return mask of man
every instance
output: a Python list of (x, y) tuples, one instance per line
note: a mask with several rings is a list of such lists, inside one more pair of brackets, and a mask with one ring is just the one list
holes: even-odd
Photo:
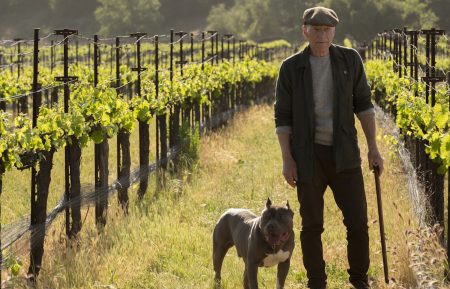
[(355, 50), (332, 44), (335, 33), (335, 26), (340, 22), (334, 10), (322, 7), (315, 7), (306, 10), (303, 15), (302, 33), (310, 44), (304, 50), (286, 59), (281, 65), (276, 88), (275, 116), (276, 130), (281, 149), (283, 162), (283, 175), (291, 187), (296, 186), (302, 222), (302, 228), (300, 236), (304, 265), (307, 271), (308, 287), (317, 289), (326, 288), (326, 277), (321, 238), (323, 230), (323, 195), (327, 186), (331, 187), (336, 202), (344, 217), (343, 221), (347, 229), (349, 273), (352, 285), (358, 289), (369, 288), (367, 273), (369, 266), (369, 244), (367, 220), (367, 209), (354, 114), (356, 114), (362, 126), (368, 145), (368, 159), (370, 168), (379, 167), (380, 175), (383, 170), (383, 160), (376, 145), (376, 130), (373, 105), (361, 58)]

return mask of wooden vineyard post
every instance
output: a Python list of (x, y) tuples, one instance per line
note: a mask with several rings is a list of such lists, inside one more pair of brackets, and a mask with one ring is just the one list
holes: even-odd
[[(126, 215), (128, 214), (129, 196), (128, 198), (128, 189), (130, 185), (129, 179), (131, 166), (130, 141), (130, 133), (120, 130), (117, 137), (117, 177), (120, 181), (120, 185), (118, 189), (118, 200), (123, 210)], [(121, 89), (121, 82), (120, 63), (121, 55), (120, 38), (116, 36), (115, 52), (116, 86), (117, 93), (122, 99), (124, 96), (123, 89)]]
[[(172, 148), (176, 145), (175, 144), (176, 131), (174, 127), (174, 117), (173, 108), (171, 105), (170, 109), (169, 124), (169, 147)], [(174, 57), (173, 56), (174, 36), (174, 31), (172, 28), (170, 31), (170, 38), (169, 49), (170, 47), (169, 62), (170, 84), (172, 87), (173, 77), (173, 61)]]
[[(206, 107), (205, 103), (202, 103), (200, 108), (200, 104), (198, 104), (198, 109), (197, 107), (198, 112), (197, 113), (199, 117), (200, 115), (200, 109), (201, 111), (201, 119), (199, 119), (200, 131), (201, 134), (204, 134), (205, 130), (206, 116)], [(201, 63), (202, 71), (204, 70), (205, 64), (204, 66), (205, 60), (205, 32), (202, 32), (201, 35)]]
[[(449, 231), (450, 226), (450, 222), (449, 205), (447, 205), (447, 261), (449, 265), (450, 263), (450, 229)], [(448, 203), (446, 204), (450, 204), (450, 167), (447, 167), (447, 199)], [(446, 79), (448, 87), (450, 87), (450, 72), (447, 72)], [(447, 96), (448, 105), (450, 111), (450, 91), (448, 91)], [(450, 273), (449, 275), (447, 271), (446, 277), (447, 275), (447, 280), (450, 281)]]
[(190, 34), (190, 50), (191, 62), (194, 62), (194, 34), (192, 31)]
[[(2, 196), (3, 185), (2, 181), (4, 172), (5, 170), (2, 160), (0, 160), (0, 206), (2, 202), (1, 194)], [(2, 282), (1, 270), (3, 266), (3, 253), (1, 249), (2, 247), (2, 241), (0, 237), (0, 286), (1, 286)], [(5, 101), (0, 100), (0, 110), (4, 112), (6, 109), (6, 105)], [(0, 52), (0, 66), (2, 63), (3, 58), (2, 51), (0, 51)], [(0, 236), (2, 231), (1, 222), (0, 223)], [(1, 218), (1, 206), (0, 208), (0, 220)], [(2, 135), (0, 132), (0, 137), (2, 137)]]
[[(200, 115), (201, 117), (200, 110), (200, 99), (196, 99), (194, 103), (193, 104), (193, 127), (194, 127), (198, 126), (199, 130), (200, 134), (201, 132), (201, 122)], [(191, 33), (191, 62), (194, 63), (194, 33)], [(202, 46), (203, 48), (203, 43)], [(203, 63), (203, 58), (202, 61)]]
[(215, 31), (215, 39), (216, 51), (215, 56), (216, 64), (219, 64), (219, 35), (218, 31)]
[[(19, 39), (14, 39), (18, 41), (17, 48), (18, 46), (17, 65), (17, 79), (20, 79), (23, 66), (20, 65), (23, 63), (23, 56), (21, 55), (22, 51), (21, 46), (21, 40), (23, 39), (17, 38)], [(29, 113), (28, 112), (28, 96), (25, 96), (20, 99), (18, 104), (19, 106), (19, 112), (25, 114)]]
[[(51, 173), (54, 150), (53, 148), (48, 151), (43, 152), (43, 157), (39, 162), (39, 172), (36, 171), (36, 166), (32, 166), (31, 179), (31, 208), (30, 225), (31, 229), (30, 244), (30, 263), (28, 273), (28, 279), (34, 283), (36, 277), (39, 273), (41, 266), (44, 250), (44, 243), (46, 227), (47, 207), (47, 202), (51, 177)], [(32, 87), (33, 97), (32, 126), (36, 128), (39, 110), (41, 103), (41, 85), (38, 81), (39, 69), (39, 29), (34, 29), (33, 70), (33, 83)]]
[[(162, 161), (161, 166), (163, 170), (167, 169), (168, 146), (167, 145), (167, 115), (165, 111), (162, 115), (157, 115), (157, 139), (158, 143), (156, 146), (157, 150), (156, 157), (157, 155), (157, 160)], [(155, 60), (154, 58), (156, 74), (155, 75), (155, 86), (156, 94), (155, 96), (157, 100), (159, 97), (159, 69), (160, 65), (159, 50), (160, 52), (159, 45), (159, 37), (157, 34), (154, 41), (155, 49)]]
[[(68, 205), (66, 208), (66, 235), (70, 238), (79, 231), (78, 227), (81, 222), (81, 215), (79, 209), (70, 203), (72, 197), (79, 196), (80, 191), (79, 182), (80, 184), (79, 173), (79, 157), (76, 165), (71, 161), (72, 153), (78, 154), (77, 144), (72, 143), (65, 146), (65, 201), (71, 205), (73, 221), (74, 223), (72, 229), (70, 227), (70, 210)], [(69, 77), (68, 72), (68, 37), (79, 32), (75, 30), (64, 29), (62, 30), (55, 30), (56, 35), (60, 35), (64, 37), (64, 77), (55, 77), (55, 80), (64, 83), (64, 112), (68, 114), (69, 108), (69, 100), (70, 94), (69, 87), (69, 83), (77, 80), (79, 78), (73, 76)], [(73, 171), (77, 168), (78, 166), (78, 171)]]
[(222, 35), (221, 40), (221, 61), (223, 64), (224, 60), (224, 37), (226, 36)]
[[(105, 135), (101, 143), (95, 144), (94, 151), (95, 156), (94, 159), (94, 167), (95, 175), (94, 173), (95, 183), (96, 197), (95, 214), (96, 226), (100, 231), (106, 224), (106, 219), (108, 203), (108, 174), (109, 176), (108, 163), (109, 147), (107, 138)], [(94, 87), (98, 87), (98, 70), (99, 62), (98, 64), (99, 56), (98, 35), (94, 35)]]
[[(425, 164), (425, 181), (427, 185), (426, 190), (427, 197), (430, 199), (432, 210), (432, 223), (437, 222), (442, 226), (444, 226), (444, 190), (443, 186), (444, 182), (444, 176), (439, 174), (438, 173), (438, 165), (432, 161), (427, 154)], [(433, 108), (436, 102), (435, 96), (436, 92), (435, 88), (437, 82), (445, 81), (446, 80), (445, 76), (437, 76), (436, 71), (436, 36), (443, 35), (446, 31), (433, 28), (429, 30), (421, 30), (426, 36), (426, 53), (427, 51), (426, 60), (427, 60), (426, 67), (426, 76), (421, 78), (426, 84), (426, 102), (432, 106)], [(440, 236), (443, 241), (443, 234)]]
[[(212, 91), (208, 91), (209, 104), (205, 105), (206, 109), (206, 127), (209, 132), (212, 128), (212, 123), (211, 123), (213, 115), (215, 114), (215, 101), (213, 98)], [(210, 34), (211, 44), (211, 52), (208, 56), (211, 62), (211, 64), (213, 67), (215, 62), (214, 60), (217, 55), (214, 52), (214, 48), (218, 46), (215, 45), (215, 35), (217, 31), (212, 30), (210, 31), (206, 31)]]
[[(181, 121), (182, 125), (185, 125), (190, 121), (189, 116), (189, 112), (190, 110), (188, 106), (184, 111), (181, 111), (181, 104), (177, 103), (174, 108), (174, 127), (176, 131), (176, 135), (180, 134), (179, 133), (179, 129), (176, 127), (179, 127), (180, 120), (179, 118), (181, 112)], [(179, 37), (178, 41), (179, 43), (179, 60), (175, 63), (180, 66), (180, 74), (182, 78), (184, 74), (183, 66), (188, 62), (184, 59), (183, 43), (183, 39), (187, 33), (182, 31), (175, 33), (175, 35)], [(176, 143), (178, 143), (177, 140)]]
[[(407, 31), (406, 29), (405, 34), (410, 36), (410, 41), (409, 48), (410, 52), (409, 56), (410, 62), (408, 63), (405, 62), (407, 67), (410, 67), (410, 77), (414, 82), (418, 82), (418, 51), (417, 47), (418, 41), (418, 36), (421, 32), (416, 30)], [(414, 152), (412, 152), (414, 155), (414, 166), (417, 172), (420, 167), (420, 149), (421, 143), (418, 138), (414, 137), (414, 140), (411, 142), (414, 142)], [(414, 92), (416, 98), (418, 95), (417, 86)]]
[[(40, 95), (38, 95), (39, 85), (38, 81), (39, 67), (38, 63), (39, 59), (39, 29), (35, 29), (34, 36), (33, 66), (33, 107), (32, 124), (33, 128), (36, 126), (37, 116), (40, 104)], [(36, 204), (37, 200), (36, 183), (36, 174), (37, 174), (35, 166), (33, 166), (31, 172), (31, 207), (30, 226), (33, 228), (38, 224), (37, 219)], [(30, 247), (30, 262), (29, 273), (36, 274), (38, 270), (36, 265), (38, 257), (34, 255), (36, 255), (32, 245)], [(30, 243), (33, 244), (33, 238)]]
[(408, 53), (407, 36), (406, 31), (407, 33), (407, 27), (404, 27), (402, 31), (402, 36), (401, 41), (403, 45), (403, 73), (405, 77), (407, 76), (408, 58)]
[[(149, 124), (145, 121), (139, 120), (139, 162), (140, 168), (142, 172), (140, 180), (140, 184), (138, 192), (138, 198), (141, 199), (143, 198), (147, 190), (148, 186), (148, 177), (149, 155), (149, 141), (150, 143), (149, 134)], [(141, 73), (147, 69), (142, 67), (141, 66), (141, 39), (148, 34), (145, 33), (138, 32), (129, 35), (132, 37), (136, 37), (136, 59), (137, 67), (133, 67), (132, 70), (138, 73), (137, 83), (137, 93), (139, 97), (142, 97), (141, 88)]]

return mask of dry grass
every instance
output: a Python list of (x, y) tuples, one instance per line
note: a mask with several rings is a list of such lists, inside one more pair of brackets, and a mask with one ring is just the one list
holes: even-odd
[[(63, 218), (58, 219), (47, 234), (46, 248), (39, 288), (109, 288), (157, 288), (213, 288), (213, 274), (211, 258), (211, 231), (218, 217), (229, 207), (245, 207), (259, 213), (264, 205), (264, 201), (269, 195), (276, 204), (289, 200), (295, 212), (299, 209), (295, 191), (286, 184), (282, 178), (280, 152), (274, 129), (272, 106), (261, 104), (239, 115), (225, 128), (203, 138), (201, 142), (201, 157), (199, 163), (179, 178), (170, 177), (166, 190), (155, 194), (153, 176), (150, 190), (142, 203), (138, 204), (132, 191), (130, 214), (123, 217), (115, 201), (110, 201), (108, 223), (102, 236), (97, 234), (93, 220), (93, 208), (89, 213), (78, 242), (67, 244), (64, 237)], [(426, 245), (415, 243), (422, 238), (412, 211), (408, 195), (405, 176), (397, 159), (383, 139), (384, 131), (378, 131), (380, 149), (386, 160), (386, 169), (382, 179), (383, 201), (390, 273), (394, 281), (388, 287), (384, 283), (374, 181), (366, 160), (367, 151), (362, 129), (358, 126), (359, 137), (369, 212), (369, 224), (371, 265), (369, 273), (373, 288), (415, 288), (415, 282), (410, 255), (414, 254), (412, 247)], [(348, 288), (345, 228), (342, 223), (342, 215), (334, 202), (331, 191), (326, 191), (325, 196), (325, 231), (323, 235), (324, 255), (327, 265), (329, 288), (336, 289)], [(299, 239), (300, 219), (296, 212), (295, 220), (296, 247), (287, 281), (286, 288), (306, 288), (306, 274), (303, 267)], [(223, 268), (223, 289), (242, 288), (243, 263), (232, 248), (226, 257)], [(261, 288), (275, 288), (276, 268), (260, 269), (259, 277)], [(430, 254), (435, 254), (437, 248), (430, 247)], [(442, 259), (436, 259), (435, 264), (441, 264)], [(27, 256), (20, 256), (26, 264)]]

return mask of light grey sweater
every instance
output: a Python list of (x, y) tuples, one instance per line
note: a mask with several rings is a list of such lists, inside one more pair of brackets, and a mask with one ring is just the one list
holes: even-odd
[(330, 56), (318, 57), (310, 56), (310, 61), (312, 73), (312, 80), (314, 107), (315, 129), (315, 142), (324, 145), (333, 145), (333, 109), (334, 87)]
[[(315, 129), (315, 143), (326, 145), (333, 145), (333, 112), (334, 86), (332, 74), (331, 60), (329, 56), (319, 57), (310, 56), (310, 61), (312, 72), (312, 80), (314, 107)], [(291, 133), (292, 131), (291, 126), (282, 126), (276, 128), (276, 133)], [(365, 114), (374, 114), (374, 109), (370, 108), (357, 114), (358, 117)]]

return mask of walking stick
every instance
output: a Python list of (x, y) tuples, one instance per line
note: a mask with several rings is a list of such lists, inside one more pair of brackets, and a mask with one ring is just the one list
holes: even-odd
[(374, 173), (375, 177), (376, 193), (377, 197), (378, 213), (379, 217), (380, 233), (381, 237), (382, 253), (383, 261), (384, 273), (385, 281), (387, 284), (389, 283), (388, 268), (385, 237), (384, 228), (383, 212), (382, 205), (381, 190), (379, 176), (379, 167), (378, 165), (374, 165)]

